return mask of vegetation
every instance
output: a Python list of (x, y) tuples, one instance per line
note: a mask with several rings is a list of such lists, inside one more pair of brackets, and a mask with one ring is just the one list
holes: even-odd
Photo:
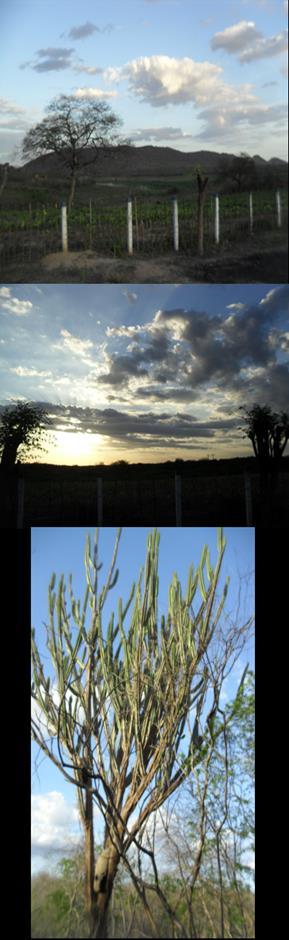
[(20, 447), (22, 456), (32, 449), (44, 450), (42, 443), (44, 429), (48, 422), (47, 414), (44, 407), (28, 402), (24, 402), (20, 401), (15, 404), (1, 408), (0, 417), (0, 450), (2, 450), (1, 465), (8, 468), (14, 466)]
[(285, 450), (286, 445), (289, 439), (289, 413), (283, 412), (277, 413), (272, 411), (271, 407), (267, 405), (261, 406), (256, 404), (250, 409), (245, 409), (245, 415), (244, 419), (245, 425), (245, 434), (251, 440), (255, 456), (259, 462), (268, 462), (271, 458), (275, 461), (279, 461)]
[[(120, 863), (114, 885), (108, 924), (110, 937), (203, 937), (254, 937), (254, 905), (252, 861), (248, 867), (248, 852), (252, 857), (254, 850), (253, 788), (254, 784), (254, 681), (252, 672), (247, 672), (241, 696), (237, 697), (234, 714), (228, 728), (226, 743), (220, 738), (207, 768), (210, 778), (204, 801), (205, 773), (202, 780), (197, 771), (188, 777), (166, 814), (159, 815), (157, 832), (150, 832), (150, 844), (153, 848), (156, 862), (161, 858), (161, 868), (159, 872), (160, 887), (169, 908), (174, 911), (181, 923), (181, 930), (174, 931), (168, 911), (164, 909), (155, 890), (147, 889), (150, 911), (156, 930), (152, 933), (152, 924), (135, 888), (129, 881), (124, 866)], [(82, 846), (68, 858), (63, 858), (58, 866), (58, 874), (50, 875), (43, 872), (32, 878), (32, 937), (89, 937), (89, 927), (85, 909), (83, 888), (85, 875)], [(202, 830), (202, 840), (197, 877), (195, 877), (196, 843)], [(216, 823), (226, 816), (220, 833)], [(154, 884), (147, 873), (148, 884)]]
[[(56, 577), (53, 573), (49, 586), (49, 623), (47, 627), (47, 645), (55, 671), (55, 685), (45, 675), (33, 629), (32, 634), (33, 683), (32, 696), (40, 711), (32, 716), (32, 738), (77, 789), (78, 808), (84, 831), (85, 890), (90, 937), (108, 937), (108, 918), (115, 879), (122, 860), (156, 937), (157, 928), (148, 899), (148, 892), (155, 892), (175, 934), (182, 936), (183, 925), (176, 908), (172, 907), (161, 885), (155, 861), (154, 846), (144, 844), (143, 837), (155, 815), (192, 774), (199, 783), (204, 775), (203, 806), (209, 789), (208, 769), (221, 742), (227, 756), (230, 725), (241, 707), (247, 666), (241, 677), (236, 697), (226, 710), (221, 709), (220, 700), (223, 683), (236, 663), (251, 631), (252, 621), (221, 624), (229, 583), (228, 577), (220, 593), (219, 580), (226, 544), (222, 529), (218, 529), (218, 558), (214, 569), (211, 565), (208, 547), (204, 546), (198, 568), (190, 567), (185, 595), (175, 572), (169, 587), (167, 616), (162, 616), (158, 628), (158, 566), (159, 534), (156, 530), (148, 537), (146, 563), (125, 604), (119, 599), (117, 623), (112, 615), (104, 635), (103, 613), (108, 593), (115, 586), (118, 575), (116, 564), (121, 529), (119, 529), (108, 574), (101, 589), (99, 583), (98, 529), (92, 551), (89, 537), (86, 544), (85, 563), (87, 586), (82, 608), (74, 596), (71, 575), (69, 579), (69, 612), (63, 575), (55, 591)], [(96, 862), (93, 827), (93, 802), (104, 817), (104, 840)], [(224, 931), (223, 883), (220, 879), (220, 855), (228, 804), (225, 785), (226, 811), (222, 825), (216, 828), (219, 886), (221, 890), (221, 924)], [(199, 839), (192, 873), (191, 896), (199, 873), (206, 834), (203, 816), (201, 822), (201, 855)], [(149, 883), (141, 868), (147, 863), (151, 866)], [(138, 853), (137, 870), (132, 863), (131, 851)], [(130, 624), (126, 631), (124, 622), (131, 607)], [(91, 610), (89, 627), (86, 623), (88, 605)], [(54, 737), (57, 741), (57, 753), (53, 747)]]
[(107, 103), (90, 99), (79, 99), (74, 96), (59, 95), (46, 109), (48, 117), (27, 132), (22, 145), (22, 154), (24, 158), (31, 158), (49, 153), (55, 153), (59, 158), (61, 164), (68, 169), (70, 177), (70, 189), (68, 201), (68, 210), (72, 206), (74, 197), (76, 182), (80, 167), (80, 153), (82, 168), (92, 163), (97, 159), (100, 148), (111, 147), (118, 140), (114, 129), (120, 125), (120, 119), (116, 116)]
[(222, 158), (221, 165), (222, 173), (229, 179), (231, 179), (234, 186), (239, 193), (243, 190), (247, 191), (255, 189), (258, 178), (258, 174), (256, 165), (254, 159), (245, 153), (241, 153), (237, 156), (227, 157)]
[[(153, 933), (150, 919), (140, 900), (136, 890), (120, 869), (117, 875), (112, 898), (108, 924), (109, 938), (155, 938), (186, 937), (211, 938), (218, 937), (220, 894), (215, 880), (200, 874), (194, 892), (194, 923), (197, 933), (190, 932), (189, 914), (184, 901), (180, 899), (180, 874), (170, 866), (170, 871), (160, 875), (160, 887), (170, 907), (182, 921), (184, 931), (173, 934), (169, 915), (165, 913), (163, 907), (153, 891), (150, 897), (150, 909), (157, 931)], [(55, 876), (44, 872), (32, 877), (32, 938), (89, 938), (89, 926), (83, 899), (83, 887), (79, 882), (78, 863), (72, 858), (62, 860), (64, 871)], [(239, 874), (238, 885), (226, 879), (223, 889), (226, 931), (225, 937), (254, 938), (254, 895), (249, 885), (242, 884)], [(69, 881), (65, 870), (68, 863), (71, 867), (71, 876)]]

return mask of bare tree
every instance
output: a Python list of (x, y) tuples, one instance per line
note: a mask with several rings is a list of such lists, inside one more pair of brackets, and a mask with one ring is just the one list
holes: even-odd
[(112, 148), (117, 142), (122, 143), (115, 131), (121, 123), (120, 119), (116, 116), (107, 103), (90, 99), (80, 99), (73, 96), (62, 95), (52, 101), (46, 109), (48, 116), (26, 134), (22, 146), (22, 154), (24, 158), (31, 158), (49, 153), (57, 154), (61, 163), (68, 169), (70, 176), (70, 188), (68, 206), (69, 211), (73, 203), (77, 176), (81, 168), (95, 162), (100, 152), (107, 148)]
[[(115, 877), (121, 858), (145, 904), (147, 884), (133, 870), (128, 857), (129, 848), (134, 845), (149, 855), (154, 866), (154, 856), (140, 842), (145, 822), (177, 789), (196, 765), (206, 759), (212, 733), (215, 740), (223, 730), (223, 721), (212, 731), (220, 692), (217, 675), (212, 683), (213, 703), (207, 718), (209, 733), (204, 747), (196, 725), (199, 721), (211, 680), (204, 658), (214, 637), (227, 595), (228, 578), (219, 598), (217, 592), (225, 544), (222, 528), (218, 530), (218, 557), (215, 569), (211, 566), (208, 548), (205, 544), (197, 571), (190, 567), (185, 597), (178, 576), (174, 574), (169, 590), (168, 614), (162, 618), (158, 629), (158, 555), (160, 534), (155, 530), (148, 538), (146, 563), (125, 605), (119, 599), (117, 624), (112, 614), (105, 632), (103, 624), (103, 612), (108, 592), (116, 584), (118, 573), (116, 562), (121, 529), (119, 529), (107, 578), (99, 590), (98, 529), (95, 535), (93, 553), (88, 536), (85, 555), (87, 585), (82, 610), (73, 593), (71, 574), (69, 578), (70, 612), (67, 607), (64, 575), (60, 578), (58, 589), (54, 592), (56, 576), (52, 576), (49, 586), (49, 623), (47, 627), (47, 646), (51, 655), (56, 675), (55, 688), (45, 676), (33, 629), (32, 638), (33, 681), (32, 695), (41, 713), (32, 717), (32, 738), (72, 784), (77, 786), (78, 803), (85, 836), (86, 896), (92, 937), (107, 938), (107, 917)], [(104, 821), (103, 849), (94, 864), (93, 802), (101, 811)], [(186, 752), (180, 756), (186, 720), (194, 710), (195, 716)], [(154, 867), (155, 880), (163, 905), (168, 906), (158, 883), (157, 871)], [(200, 599), (197, 614), (191, 608), (198, 589)], [(125, 631), (124, 622), (131, 607), (130, 624)], [(91, 612), (89, 627), (85, 624), (89, 604)], [(178, 927), (178, 921), (172, 912), (172, 922)], [(57, 737), (57, 755), (52, 748)]]

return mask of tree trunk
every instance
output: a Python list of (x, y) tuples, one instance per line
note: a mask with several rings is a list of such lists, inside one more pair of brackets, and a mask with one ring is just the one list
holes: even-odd
[(94, 843), (93, 820), (93, 807), (92, 794), (87, 791), (86, 794), (86, 803), (84, 827), (85, 829), (85, 887), (86, 907), (89, 919), (90, 927), (90, 934), (93, 938), (94, 922), (94, 891), (93, 887), (94, 881)]
[(1, 460), (1, 466), (11, 467), (15, 465), (16, 461), (17, 450), (20, 443), (14, 441), (9, 440), (4, 443)]
[(108, 934), (108, 921), (109, 905), (112, 893), (114, 881), (116, 874), (120, 858), (119, 852), (114, 847), (108, 838), (105, 848), (98, 857), (95, 868), (94, 886), (93, 921), (93, 933), (90, 935), (98, 940), (107, 940)]
[(76, 174), (75, 169), (73, 169), (71, 179), (70, 191), (69, 195), (68, 204), (68, 213), (69, 213), (72, 207), (74, 199), (76, 182)]

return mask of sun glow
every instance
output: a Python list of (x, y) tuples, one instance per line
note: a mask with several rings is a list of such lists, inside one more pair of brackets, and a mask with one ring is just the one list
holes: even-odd
[(107, 444), (104, 436), (95, 433), (71, 431), (55, 431), (53, 434), (53, 442), (43, 458), (45, 462), (49, 463), (86, 465), (98, 463), (107, 459)]

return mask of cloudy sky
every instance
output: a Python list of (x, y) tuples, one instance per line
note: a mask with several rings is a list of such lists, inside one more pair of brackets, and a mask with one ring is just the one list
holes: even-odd
[(34, 455), (35, 459), (50, 463), (86, 465), (117, 460), (156, 462), (174, 458), (196, 459), (208, 456), (228, 457), (251, 453), (251, 446), (239, 431), (241, 405), (268, 404), (275, 410), (289, 410), (289, 286), (271, 285), (30, 285), (4, 285), (0, 287), (0, 358), (1, 376), (0, 403), (2, 407), (17, 399), (45, 403), (51, 420), (51, 435), (47, 452)]
[(218, 151), (257, 153), (267, 159), (275, 155), (286, 160), (286, 61), (288, 0), (198, 0), (99, 0), (40, 0), (4, 0), (0, 12), (2, 84), (3, 96), (0, 100), (0, 161), (17, 162), (17, 151), (26, 131), (44, 118), (47, 105), (61, 93), (107, 101), (124, 123), (121, 131), (137, 144), (169, 146), (186, 151), (205, 149)]
[[(51, 761), (40, 754), (38, 747), (32, 742), (32, 872), (35, 873), (60, 858), (79, 843), (81, 832), (75, 791)], [(46, 633), (44, 625), (48, 618), (47, 591), (53, 570), (56, 574), (57, 582), (63, 571), (66, 583), (71, 572), (75, 597), (83, 601), (86, 585), (84, 562), (84, 551), (86, 536), (89, 532), (93, 543), (94, 530), (77, 527), (45, 528), (33, 528), (31, 540), (32, 551), (31, 566), (32, 570), (31, 597), (32, 624), (36, 632), (36, 640), (44, 666), (45, 675), (50, 676), (52, 688), (55, 688), (55, 677), (46, 645)], [(217, 561), (217, 541), (215, 527), (187, 527), (182, 528), (160, 527), (159, 578), (159, 616), (167, 614), (168, 587), (175, 569), (175, 557), (179, 558), (177, 572), (184, 592), (186, 588), (188, 572), (191, 563), (198, 565), (204, 544), (208, 544), (212, 565)], [(230, 581), (227, 601), (232, 620), (238, 604), (238, 593), (241, 588), (240, 614), (243, 624), (253, 614), (254, 606), (254, 528), (225, 527), (224, 532), (227, 542), (221, 574), (220, 592), (228, 574)], [(122, 597), (124, 604), (130, 593), (131, 587), (145, 561), (147, 535), (152, 530), (145, 527), (124, 527), (120, 541), (118, 556), (119, 578), (116, 587), (108, 594), (103, 616), (104, 633), (112, 612), (117, 610), (118, 597)], [(221, 700), (222, 706), (235, 695), (246, 661), (253, 668), (253, 641), (248, 644), (224, 684)], [(114, 528), (103, 527), (100, 534), (99, 555), (103, 568), (100, 574), (99, 588), (101, 591), (111, 560), (116, 532)], [(102, 833), (101, 814), (95, 808), (95, 837), (98, 842)]]

